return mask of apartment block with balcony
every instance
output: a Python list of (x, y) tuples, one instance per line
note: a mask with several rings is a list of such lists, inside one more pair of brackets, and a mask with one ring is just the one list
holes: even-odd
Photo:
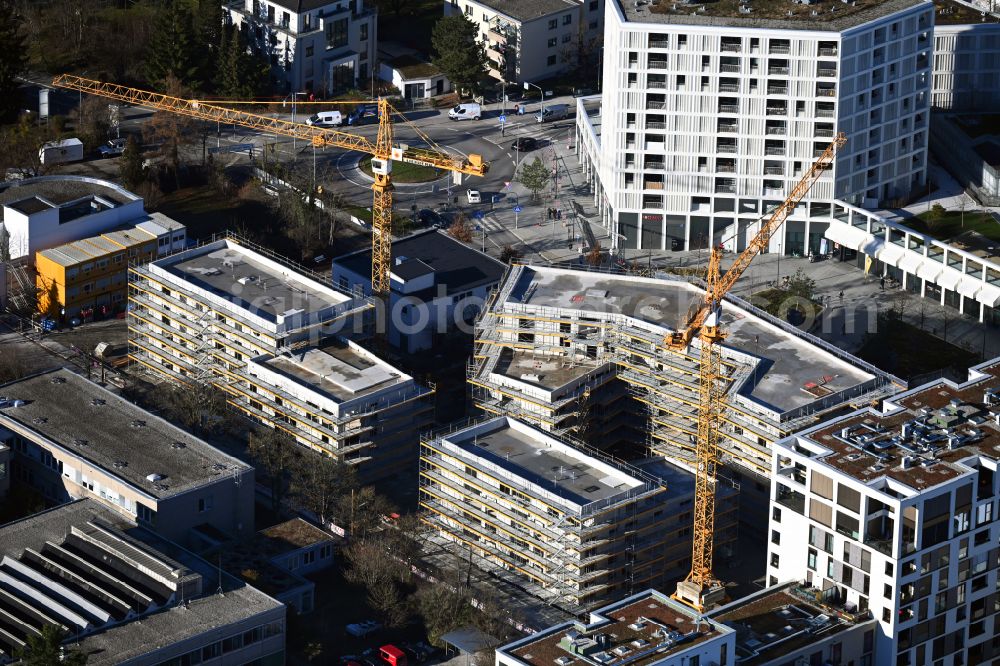
[(881, 410), (870, 408), (817, 426), (779, 443), (774, 448), (772, 509), (768, 532), (770, 541), (767, 569), (769, 583), (798, 581), (801, 591), (838, 613), (870, 614), (876, 623), (874, 664), (985, 664), (1000, 658), (998, 635), (1000, 548), (997, 466), (1000, 446), (1000, 363), (996, 358), (971, 369), (965, 384), (941, 379), (886, 399)]
[(420, 502), (424, 519), (435, 531), (433, 539), (464, 557), (467, 548), (478, 567), (512, 579), (529, 593), (558, 607), (572, 609), (617, 598), (665, 581), (666, 574), (682, 575), (691, 552), (678, 543), (679, 533), (690, 528), (690, 520), (675, 520), (693, 500), (693, 483), (690, 478), (677, 486), (574, 442), (557, 438), (509, 417), (496, 417), (425, 437), (420, 444)]
[(186, 236), (185, 226), (158, 213), (153, 213), (148, 220), (123, 228), (108, 231), (96, 236), (37, 252), (35, 258), (36, 280), (39, 312), (57, 320), (79, 318), (85, 321), (96, 316), (105, 316), (124, 311), (127, 299), (127, 274), (129, 264), (148, 262), (173, 250), (183, 248)]
[(1000, 7), (994, 6), (992, 14), (977, 8), (951, 0), (938, 0), (934, 30), (934, 52), (932, 106), (935, 110), (958, 112), (991, 112), (1000, 106)]
[(463, 14), (480, 27), (480, 39), (484, 46), (488, 60), (488, 73), (495, 79), (509, 83), (538, 82), (569, 71), (576, 67), (581, 57), (592, 58), (596, 63), (602, 27), (603, 3), (597, 0), (444, 0), (444, 15)]
[(598, 204), (615, 244), (623, 248), (698, 249), (721, 243), (731, 250), (742, 250), (759, 228), (759, 220), (774, 211), (839, 131), (849, 140), (785, 224), (772, 238), (769, 251), (787, 254), (819, 253), (825, 245), (823, 235), (838, 201), (859, 205), (888, 205), (923, 187), (926, 181), (927, 124), (930, 96), (933, 5), (929, 0), (894, 0), (816, 7), (791, 3), (784, 9), (750, 4), (690, 7), (663, 3), (650, 5), (612, 0), (606, 4), (603, 82), (599, 125), (577, 113), (578, 133), (589, 135), (580, 152), (600, 200)]
[(67, 368), (41, 373), (4, 385), (0, 405), (0, 438), (12, 451), (11, 480), (34, 488), (51, 504), (87, 497), (169, 539), (193, 548), (211, 544), (219, 532), (233, 539), (252, 534), (254, 523), (254, 469)]
[[(663, 343), (669, 332), (684, 325), (690, 307), (704, 296), (690, 283), (667, 276), (650, 278), (548, 267), (512, 267), (476, 325), (477, 349), (467, 371), (476, 405), (487, 412), (520, 419), (556, 436), (570, 435), (605, 450), (636, 456), (636, 442), (645, 454), (664, 458), (689, 470), (694, 468), (699, 376), (697, 352), (677, 353)], [(894, 392), (892, 377), (820, 340), (775, 319), (740, 299), (732, 298), (725, 303), (723, 322), (729, 333), (722, 353), (728, 391), (720, 438), (722, 476), (739, 484), (739, 522), (758, 527), (766, 518), (773, 443), (853, 404), (860, 405)]]
[(331, 96), (353, 88), (364, 87), (377, 73), (375, 61), (377, 56), (377, 10), (372, 2), (368, 7), (363, 0), (235, 0), (223, 5), (228, 21), (245, 32), (252, 47), (270, 58), (273, 82), (287, 93), (313, 93), (317, 96)]

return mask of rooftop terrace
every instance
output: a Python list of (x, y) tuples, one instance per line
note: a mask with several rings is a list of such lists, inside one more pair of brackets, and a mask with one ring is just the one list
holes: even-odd
[(57, 369), (0, 386), (0, 425), (48, 440), (72, 454), (86, 460), (155, 498), (166, 498), (215, 481), (223, 474), (243, 473), (250, 467), (89, 380), (66, 369)]
[(693, 611), (657, 592), (649, 590), (592, 613), (590, 624), (572, 623), (549, 628), (498, 650), (530, 666), (562, 666), (581, 659), (583, 664), (594, 666), (646, 666), (669, 659), (671, 655), (731, 632), (730, 629), (710, 620), (697, 624)]
[[(760, 363), (740, 392), (779, 412), (784, 412), (805, 406), (822, 397), (857, 386), (873, 379), (874, 375), (847, 361), (819, 348), (804, 338), (727, 303), (724, 309), (723, 323), (730, 330), (724, 346), (760, 358)], [(702, 291), (686, 282), (527, 266), (510, 294), (507, 302), (593, 313), (594, 319), (603, 314), (620, 314), (660, 327), (676, 329), (684, 325), (689, 309), (702, 299)]]
[(256, 361), (300, 384), (310, 387), (334, 401), (339, 402), (355, 399), (409, 380), (411, 378), (357, 346), (343, 341), (329, 342), (321, 347), (312, 347), (281, 356), (265, 357)]
[(272, 321), (291, 315), (314, 312), (339, 305), (350, 300), (349, 296), (230, 240), (222, 240), (164, 258), (152, 264), (243, 309), (249, 310)]
[(965, 4), (949, 0), (934, 0), (935, 8), (935, 25), (954, 25), (988, 23), (1000, 23), (1000, 17), (994, 14), (988, 14), (982, 11), (974, 9)]
[(969, 471), (960, 461), (979, 455), (1000, 460), (1000, 365), (995, 359), (976, 368), (983, 375), (959, 386), (943, 380), (900, 394), (886, 402), (886, 414), (870, 410), (854, 414), (800, 435), (803, 439), (819, 445), (822, 449), (816, 451), (799, 446), (795, 449), (865, 483), (872, 483), (882, 479), (892, 479), (918, 492), (951, 480)]
[(507, 417), (499, 417), (473, 427), (445, 436), (445, 440), (467, 452), (508, 472), (512, 475), (577, 505), (584, 505), (613, 498), (630, 490), (643, 488), (644, 480), (551, 437), (540, 431)]
[[(619, 6), (627, 21), (636, 23), (727, 26), (746, 28), (818, 30), (837, 32), (925, 3), (929, 5), (929, 0), (854, 0), (847, 2), (832, 0), (813, 0), (808, 4), (784, 0), (717, 0), (709, 2), (693, 2), (681, 0), (655, 0), (636, 2), (629, 0), (618, 0)], [(741, 11), (740, 7), (747, 7), (750, 11)]]

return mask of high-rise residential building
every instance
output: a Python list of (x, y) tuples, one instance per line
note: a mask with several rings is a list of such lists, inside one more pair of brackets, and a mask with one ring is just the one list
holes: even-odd
[(933, 5), (929, 0), (861, 0), (849, 3), (717, 3), (696, 6), (672, 2), (642, 3), (608, 0), (605, 10), (604, 66), (600, 116), (587, 115), (587, 100), (578, 100), (578, 146), (595, 189), (599, 209), (617, 248), (696, 249), (720, 244), (741, 251), (757, 231), (762, 217), (771, 213), (838, 133), (844, 133), (848, 141), (781, 229), (771, 239), (769, 251), (803, 255), (827, 251), (824, 235), (837, 203), (888, 207), (925, 187), (931, 82)]
[(793, 436), (775, 446), (767, 576), (769, 584), (798, 581), (803, 591), (834, 612), (871, 613), (876, 623), (874, 664), (920, 665), (987, 664), (1000, 657), (997, 622), (1000, 563), (1000, 528), (997, 523), (1000, 444), (1000, 364), (996, 358), (971, 369), (968, 382), (959, 384), (942, 379), (888, 398), (880, 411), (872, 408), (832, 420)]
[(251, 47), (270, 58), (272, 79), (286, 93), (313, 93), (317, 95), (332, 95), (356, 88), (364, 89), (376, 73), (375, 64), (377, 53), (377, 11), (373, 3), (366, 4), (364, 0), (235, 0), (222, 4), (227, 20), (245, 33)]

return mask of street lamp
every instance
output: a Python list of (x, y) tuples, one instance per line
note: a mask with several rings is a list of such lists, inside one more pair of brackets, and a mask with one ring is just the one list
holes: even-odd
[(528, 91), (529, 86), (537, 88), (541, 94), (541, 116), (544, 117), (544, 109), (545, 111), (544, 103), (545, 93), (543, 89), (539, 86), (525, 81), (523, 84), (524, 89)]
[[(291, 98), (292, 104), (291, 122), (294, 124), (296, 121), (296, 103), (297, 95), (302, 94), (308, 94), (304, 91), (302, 92), (293, 92), (284, 98), (282, 105), (283, 109), (289, 98)], [(296, 149), (296, 139), (293, 133), (293, 155)]]

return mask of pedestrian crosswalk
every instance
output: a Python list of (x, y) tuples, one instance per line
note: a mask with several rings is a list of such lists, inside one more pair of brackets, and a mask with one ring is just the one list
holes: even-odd
[(506, 226), (496, 218), (496, 216), (492, 214), (486, 214), (482, 220), (477, 220), (477, 224), (482, 228), (483, 228), (489, 233), (498, 233), (506, 230)]

